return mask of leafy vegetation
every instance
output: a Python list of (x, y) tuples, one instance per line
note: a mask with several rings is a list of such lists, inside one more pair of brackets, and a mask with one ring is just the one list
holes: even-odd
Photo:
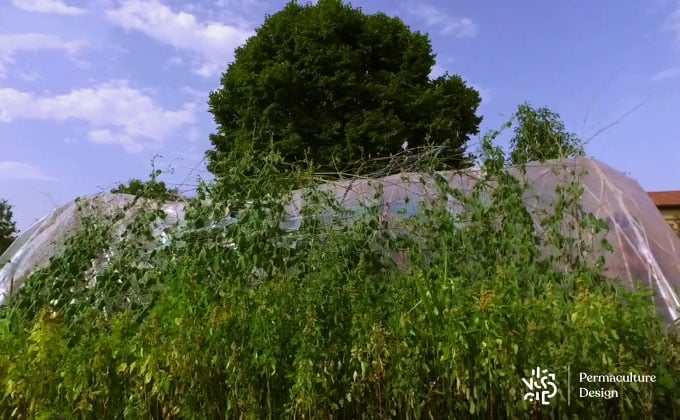
[(0, 201), (0, 254), (2, 254), (11, 244), (14, 240), (17, 233), (16, 224), (13, 218), (12, 206), (4, 199)]
[(208, 168), (219, 178), (228, 170), (231, 162), (254, 150), (256, 155), (269, 150), (270, 142), (286, 164), (310, 159), (324, 172), (370, 173), (384, 164), (373, 158), (386, 157), (401, 151), (405, 141), (412, 148), (432, 144), (444, 147), (442, 163), (457, 169), (470, 164), (466, 151), (466, 143), (471, 135), (477, 134), (481, 118), (475, 114), (481, 100), (478, 92), (469, 86), (458, 76), (444, 75), (433, 80), (429, 76), (435, 62), (428, 36), (412, 31), (399, 19), (382, 14), (367, 15), (340, 0), (320, 0), (315, 4), (301, 5), (292, 0), (280, 11), (268, 17), (255, 35), (236, 51), (235, 59), (223, 75), (220, 88), (210, 94), (209, 107), (218, 126), (217, 132), (210, 137), (213, 149), (208, 152)]
[(126, 184), (121, 184), (117, 187), (110, 190), (111, 193), (121, 193), (130, 194), (142, 198), (169, 201), (176, 201), (182, 199), (180, 192), (176, 189), (169, 189), (163, 181), (159, 181), (158, 178), (162, 173), (161, 169), (156, 169), (155, 164), (155, 156), (152, 165), (152, 170), (147, 181), (143, 181), (139, 179), (133, 178)]
[[(436, 181), (438, 192), (458, 198), (463, 210), (453, 215), (442, 200), (435, 200), (419, 214), (387, 227), (380, 208), (356, 208), (355, 223), (323, 223), (322, 213), (339, 205), (320, 189), (311, 188), (301, 228), (292, 232), (281, 227), (292, 188), (315, 185), (312, 169), (279, 172), (284, 158), (274, 152), (245, 155), (225, 174), (222, 186), (203, 185), (188, 206), (185, 226), (167, 230), (171, 243), (148, 252), (153, 222), (164, 214), (155, 205), (137, 216), (120, 242), (111, 241), (118, 218), (84, 210), (83, 225), (48, 269), (37, 272), (0, 312), (0, 415), (4, 418), (252, 418), (564, 418), (671, 418), (680, 407), (680, 344), (675, 336), (666, 336), (648, 291), (627, 292), (605, 278), (603, 268), (605, 223), (582, 211), (578, 203), (582, 192), (578, 174), (556, 190), (557, 202), (543, 214), (530, 214), (521, 198), (530, 189), (507, 170), (507, 157), (491, 142), (498, 133), (491, 133), (483, 140), (481, 179), (468, 195), (453, 189), (429, 167), (416, 168)], [(572, 372), (657, 374), (656, 384), (620, 384), (618, 400), (572, 398), (566, 406), (567, 366)], [(522, 399), (526, 390), (521, 381), (537, 366), (548, 367), (557, 374), (559, 394), (547, 407)], [(92, 285), (87, 276), (91, 261), (113, 244), (115, 253)], [(545, 249), (560, 250), (546, 258)], [(223, 223), (233, 216), (239, 223)]]
[(514, 123), (514, 135), (511, 140), (512, 151), (509, 160), (513, 164), (522, 164), (532, 161), (542, 161), (572, 157), (583, 154), (583, 150), (581, 142), (576, 135), (567, 131), (558, 114), (545, 107), (535, 109), (528, 102), (518, 106), (517, 110), (513, 115), (512, 119)]

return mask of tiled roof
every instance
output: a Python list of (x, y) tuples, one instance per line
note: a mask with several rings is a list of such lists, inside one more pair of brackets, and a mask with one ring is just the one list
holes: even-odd
[(648, 194), (658, 208), (665, 208), (676, 207), (680, 208), (680, 191), (662, 191), (658, 192), (648, 192)]

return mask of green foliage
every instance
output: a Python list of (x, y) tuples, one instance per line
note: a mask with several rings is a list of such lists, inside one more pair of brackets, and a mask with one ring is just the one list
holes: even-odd
[(11, 244), (14, 240), (17, 233), (16, 224), (13, 218), (12, 206), (4, 199), (0, 201), (0, 254), (2, 254)]
[(138, 197), (170, 201), (182, 199), (177, 189), (168, 189), (165, 183), (161, 181), (144, 181), (132, 178), (127, 184), (121, 184), (109, 192), (114, 193), (122, 193), (134, 195)]
[(181, 195), (177, 189), (168, 189), (165, 183), (161, 181), (158, 181), (158, 177), (162, 174), (161, 170), (155, 168), (155, 165), (152, 161), (152, 170), (149, 176), (150, 177), (149, 181), (144, 181), (134, 178), (129, 181), (128, 184), (121, 184), (115, 188), (110, 190), (111, 193), (121, 193), (133, 195), (137, 197), (166, 201), (176, 201), (181, 199)]
[(234, 61), (223, 75), (220, 88), (210, 94), (209, 106), (218, 126), (218, 132), (210, 136), (214, 149), (208, 152), (208, 169), (219, 178), (229, 170), (231, 162), (253, 151), (257, 153), (269, 150), (270, 142), (287, 164), (309, 159), (325, 171), (345, 171), (367, 173), (381, 167), (367, 165), (373, 158), (389, 156), (402, 150), (402, 144), (407, 140), (410, 149), (428, 143), (446, 146), (441, 163), (457, 168), (469, 165), (466, 143), (470, 135), (477, 134), (481, 118), (475, 114), (480, 101), (478, 92), (467, 86), (459, 76), (445, 75), (431, 81), (428, 76), (435, 62), (428, 36), (410, 30), (401, 20), (381, 14), (369, 15), (338, 0), (321, 0), (316, 4), (300, 5), (291, 0), (280, 12), (268, 17), (255, 35), (236, 51)]
[(572, 133), (567, 132), (559, 114), (555, 113), (544, 107), (535, 109), (528, 103), (519, 105), (512, 119), (515, 124), (514, 135), (511, 141), (512, 151), (510, 157), (510, 163), (517, 165), (533, 161), (543, 161), (583, 155), (583, 148), (580, 140)]
[[(172, 242), (149, 253), (151, 226), (162, 215), (157, 206), (136, 214), (121, 242), (112, 245), (113, 226), (122, 218), (88, 211), (80, 229), (49, 267), (32, 275), (10, 304), (0, 309), (0, 418), (11, 418), (365, 418), (670, 418), (680, 409), (680, 341), (665, 334), (647, 289), (630, 293), (604, 277), (599, 237), (607, 225), (581, 210), (579, 173), (558, 188), (556, 203), (542, 213), (528, 212), (521, 197), (531, 192), (521, 178), (509, 175), (503, 153), (491, 143), (494, 133), (483, 141), (481, 179), (468, 194), (453, 189), (432, 171), (439, 193), (457, 198), (463, 210), (455, 215), (447, 210), (447, 200), (435, 200), (418, 215), (386, 227), (380, 208), (368, 207), (345, 211), (356, 219), (352, 224), (326, 211), (339, 205), (319, 188), (310, 190), (300, 229), (292, 232), (281, 227), (292, 188), (314, 183), (310, 171), (280, 172), (281, 157), (274, 153), (245, 155), (226, 178), (230, 187), (203, 185), (188, 207), (185, 226), (166, 231)], [(656, 384), (620, 384), (618, 400), (571, 398), (571, 407), (566, 405), (567, 365), (572, 372), (657, 374)], [(556, 372), (559, 395), (548, 407), (522, 400), (526, 389), (521, 381), (538, 365)], [(88, 284), (92, 260), (112, 246), (110, 263), (98, 273), (95, 285)]]

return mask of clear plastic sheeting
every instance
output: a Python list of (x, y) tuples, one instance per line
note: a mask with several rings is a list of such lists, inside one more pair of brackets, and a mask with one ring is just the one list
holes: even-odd
[[(618, 278), (630, 289), (639, 281), (653, 288), (659, 313), (668, 321), (677, 321), (680, 305), (680, 240), (668, 225), (649, 197), (636, 181), (600, 162), (586, 158), (566, 160), (527, 165), (525, 175), (515, 168), (510, 171), (529, 185), (523, 199), (538, 223), (543, 214), (548, 214), (556, 199), (555, 188), (577, 179), (584, 190), (581, 203), (583, 210), (609, 222), (610, 230), (606, 238), (614, 247), (614, 252), (606, 254), (606, 269), (611, 278)], [(449, 212), (458, 213), (464, 211), (463, 206), (451, 197), (441, 197), (440, 191), (433, 180), (422, 174), (410, 173), (375, 179), (356, 179), (325, 184), (321, 188), (336, 198), (342, 208), (357, 210), (365, 206), (379, 206), (387, 224), (396, 227), (401, 219), (417, 214), (433, 200), (446, 199)], [(25, 232), (0, 258), (0, 264), (9, 261), (0, 271), (0, 305), (4, 302), (5, 296), (19, 287), (32, 270), (46, 266), (58, 248), (56, 244), (77, 225), (76, 209), (73, 203), (52, 213)], [(182, 229), (181, 222), (184, 216), (184, 203), (166, 203), (164, 209), (168, 218), (155, 226), (160, 246), (172, 239), (164, 234), (167, 227), (174, 225)], [(303, 222), (302, 210), (305, 206), (305, 191), (296, 191), (286, 210), (289, 216), (280, 226), (286, 231), (298, 230)], [(480, 179), (480, 169), (472, 169), (464, 171), (439, 173), (454, 188), (468, 193)], [(109, 209), (131, 202), (132, 196), (108, 194), (91, 200), (102, 200)], [(329, 209), (321, 216), (326, 223), (337, 221), (340, 216)], [(105, 262), (99, 262), (99, 268), (105, 268)], [(230, 218), (227, 224), (238, 221)], [(214, 226), (221, 226), (220, 220)]]
[[(105, 217), (114, 215), (124, 210), (124, 217), (114, 225), (114, 238), (121, 239), (127, 226), (143, 206), (150, 207), (148, 200), (137, 199), (131, 194), (101, 194), (74, 201), (52, 212), (37, 222), (19, 236), (13, 243), (0, 257), (0, 305), (4, 304), (7, 298), (23, 286), (24, 281), (33, 271), (48, 267), (52, 257), (59, 255), (67, 237), (81, 225), (81, 218), (95, 211), (100, 215)], [(184, 202), (163, 203), (163, 209), (166, 215), (165, 219), (157, 221), (154, 233), (162, 242), (165, 229), (184, 219)], [(113, 255), (113, 246), (94, 261), (91, 271), (85, 275), (93, 283), (98, 272), (106, 268), (108, 261)]]
[[(614, 252), (606, 253), (606, 271), (611, 278), (619, 278), (630, 290), (640, 281), (654, 289), (656, 304), (661, 315), (669, 322), (678, 321), (680, 309), (680, 239), (670, 227), (647, 194), (636, 181), (603, 163), (585, 157), (581, 158), (528, 164), (524, 175), (518, 168), (511, 168), (510, 172), (527, 185), (524, 201), (535, 219), (539, 234), (541, 217), (551, 213), (551, 209), (556, 200), (556, 187), (577, 180), (582, 187), (581, 207), (584, 211), (608, 222), (610, 229), (605, 238), (614, 246)], [(416, 214), (434, 200), (444, 199), (433, 179), (417, 173), (407, 173), (376, 179), (356, 179), (329, 184), (323, 187), (334, 193), (343, 208), (357, 209), (363, 206), (381, 206), (386, 221), (394, 221)], [(480, 168), (474, 168), (464, 171), (440, 172), (452, 188), (468, 194), (481, 178)], [(287, 210), (291, 216), (286, 228), (297, 229), (302, 222), (301, 211), (305, 204), (304, 192), (297, 192)], [(446, 198), (449, 211), (457, 214), (465, 209), (450, 196)], [(565, 228), (562, 233), (569, 236), (569, 229)], [(596, 246), (601, 238), (593, 238)]]

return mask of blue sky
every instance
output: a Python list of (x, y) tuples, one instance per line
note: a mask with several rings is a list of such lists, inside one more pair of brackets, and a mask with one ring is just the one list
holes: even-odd
[[(287, 0), (3, 0), (0, 4), (0, 197), (10, 200), (20, 229), (25, 229), (38, 218), (74, 198), (106, 190), (133, 177), (146, 179), (154, 154), (158, 168), (169, 172), (163, 180), (183, 190), (190, 190), (198, 177), (210, 178), (201, 161), (214, 125), (206, 104), (209, 91), (218, 88), (220, 76), (233, 58), (233, 50), (252, 34), (266, 16), (281, 9)], [(680, 2), (667, 0), (579, 0), (563, 2), (516, 0), (511, 2), (445, 1), (380, 1), (351, 2), (370, 14), (379, 11), (402, 18), (412, 29), (428, 33), (438, 60), (433, 73), (457, 73), (482, 93), (482, 131), (499, 127), (520, 103), (529, 100), (534, 106), (547, 106), (561, 115), (569, 130), (586, 139), (619, 120), (588, 142), (588, 154), (632, 176), (647, 190), (680, 189), (680, 137), (675, 119), (680, 113)]]

